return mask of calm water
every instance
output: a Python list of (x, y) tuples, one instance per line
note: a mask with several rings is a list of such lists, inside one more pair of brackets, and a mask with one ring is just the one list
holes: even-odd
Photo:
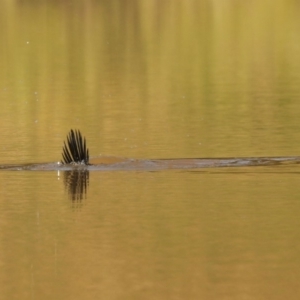
[[(0, 137), (0, 164), (54, 162), (60, 160), (63, 142), (70, 128), (79, 128), (87, 138), (91, 156), (106, 155), (135, 158), (159, 158), (300, 156), (300, 66), (299, 5), (294, 1), (253, 1), (249, 2), (225, 1), (147, 1), (44, 1), (40, 3), (4, 0), (0, 5)], [(299, 299), (300, 261), (300, 204), (299, 165), (292, 165), (191, 170), (89, 172), (88, 174), (59, 172), (0, 171), (0, 283), (1, 299), (286, 299)], [(83, 184), (76, 190), (74, 182)]]

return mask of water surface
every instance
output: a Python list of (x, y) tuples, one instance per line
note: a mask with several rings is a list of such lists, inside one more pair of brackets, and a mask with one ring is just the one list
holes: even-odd
[[(57, 162), (61, 160), (63, 141), (71, 128), (81, 130), (87, 140), (91, 155), (139, 160), (207, 158), (211, 159), (297, 157), (300, 152), (300, 114), (299, 5), (294, 1), (253, 1), (249, 2), (225, 1), (83, 1), (42, 2), (3, 1), (0, 5), (0, 165), (21, 165)], [(299, 164), (284, 164), (231, 167), (159, 169), (143, 168), (81, 172), (69, 170), (0, 171), (0, 281), (1, 299), (274, 299), (299, 299), (300, 264), (299, 259)]]

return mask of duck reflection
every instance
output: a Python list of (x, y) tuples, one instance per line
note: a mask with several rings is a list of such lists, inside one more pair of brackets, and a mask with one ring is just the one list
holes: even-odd
[(71, 200), (75, 202), (81, 201), (84, 199), (86, 199), (87, 191), (89, 184), (89, 171), (87, 170), (73, 170), (69, 171), (65, 171), (64, 174), (64, 181), (65, 187)]

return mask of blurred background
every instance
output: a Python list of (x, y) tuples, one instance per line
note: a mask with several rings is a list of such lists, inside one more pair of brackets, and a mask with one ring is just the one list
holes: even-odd
[(299, 6), (297, 1), (253, 1), (245, 3), (238, 1), (162, 1), (2, 1), (0, 13), (0, 135), (3, 141), (0, 149), (1, 163), (20, 161), (25, 162), (56, 161), (60, 159), (62, 142), (70, 128), (78, 128), (87, 136), (92, 155), (102, 154), (131, 157), (150, 157), (148, 158), (294, 155), (299, 153), (299, 116), (300, 39), (298, 35), (300, 23), (298, 19)]
[[(292, 156), (300, 154), (300, 3), (294, 0), (257, 1), (213, 0), (164, 1), (150, 0), (76, 1), (4, 1), (0, 1), (0, 164), (54, 162), (61, 159), (63, 141), (71, 128), (80, 129), (87, 140), (91, 156), (106, 155), (118, 157), (147, 158), (232, 157), (255, 156)], [(216, 170), (147, 172), (91, 172), (86, 199), (79, 201), (70, 200), (62, 182), (62, 174), (55, 172), (0, 172), (0, 288), (3, 299), (211, 299), (298, 299), (300, 294), (299, 230), (300, 196), (297, 166), (279, 166)]]

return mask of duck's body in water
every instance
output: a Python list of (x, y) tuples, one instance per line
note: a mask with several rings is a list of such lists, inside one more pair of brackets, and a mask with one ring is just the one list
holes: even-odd
[(80, 130), (71, 130), (67, 137), (67, 144), (64, 142), (62, 157), (63, 157), (62, 164), (67, 165), (69, 164), (77, 166), (89, 166), (88, 169), (93, 170), (105, 169), (106, 170), (142, 170), (179, 169), (209, 168), (214, 167), (252, 166), (257, 166), (292, 163), (299, 162), (300, 158), (296, 157), (251, 158), (231, 158), (211, 159), (207, 158), (175, 159), (159, 159), (141, 160), (124, 158), (108, 157), (102, 157), (94, 160), (94, 164), (92, 166), (89, 162), (89, 152), (86, 146), (86, 139), (82, 137)]
[(4, 165), (0, 165), (0, 170), (40, 170), (50, 171), (55, 170), (59, 171), (76, 170), (115, 171), (121, 170), (128, 171), (132, 170), (149, 171), (173, 169), (198, 169), (209, 168), (232, 167), (262, 166), (294, 164), (300, 163), (300, 157), (257, 157), (235, 158), (192, 158), (188, 159), (184, 158), (172, 159), (134, 159), (114, 157), (103, 157), (103, 156), (95, 158), (90, 163), (89, 151), (86, 145), (86, 139), (84, 138), (79, 130), (70, 130), (70, 131), (67, 137), (67, 141), (63, 143), (62, 161), (57, 163), (35, 164)]

